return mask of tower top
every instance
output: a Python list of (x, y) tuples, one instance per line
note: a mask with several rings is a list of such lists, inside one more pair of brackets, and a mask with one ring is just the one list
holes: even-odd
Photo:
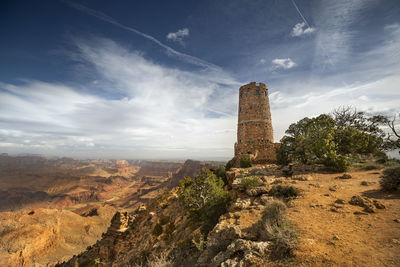
[(256, 83), (258, 82), (251, 82), (247, 84), (241, 86), (240, 88), (245, 87), (266, 87), (266, 85), (264, 83), (260, 82)]

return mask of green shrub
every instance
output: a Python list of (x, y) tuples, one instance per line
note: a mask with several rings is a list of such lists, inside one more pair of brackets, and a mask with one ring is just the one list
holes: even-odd
[(175, 226), (173, 222), (171, 222), (166, 226), (165, 233), (165, 234), (172, 235), (173, 231), (175, 230)]
[(299, 194), (299, 190), (293, 186), (273, 185), (269, 193), (271, 195), (278, 198), (283, 198), (288, 199), (297, 197)]
[(380, 181), (380, 184), (383, 189), (387, 191), (393, 191), (400, 190), (400, 166), (394, 166), (396, 167), (391, 167), (387, 168), (383, 171), (383, 175)]
[(351, 165), (351, 163), (348, 157), (347, 156), (339, 155), (337, 156), (333, 156), (324, 161), (324, 165), (329, 167), (333, 170), (339, 172), (343, 172), (348, 170)]
[(100, 259), (96, 258), (98, 259), (88, 259), (84, 260), (77, 265), (77, 266), (82, 267), (99, 266), (100, 264)]
[(207, 232), (211, 230), (218, 221), (220, 215), (226, 212), (227, 206), (230, 199), (229, 193), (224, 190), (224, 184), (221, 178), (218, 178), (214, 173), (209, 170), (203, 169), (200, 174), (192, 179), (190, 177), (186, 177), (182, 180), (180, 182), (178, 189), (178, 194), (179, 198), (182, 202), (187, 210), (189, 211), (191, 220), (201, 223), (203, 232)]
[(249, 156), (244, 156), (246, 157), (242, 157), (240, 161), (240, 167), (243, 168), (248, 168), (252, 166), (252, 164), (251, 160)]
[(261, 182), (260, 178), (254, 176), (252, 177), (247, 177), (242, 179), (241, 184), (247, 189), (253, 188), (258, 186), (262, 183)]
[(390, 159), (385, 162), (385, 166), (388, 167), (394, 167), (400, 165), (400, 160), (398, 159), (390, 158), (392, 159)]
[(152, 232), (152, 233), (154, 236), (158, 236), (162, 234), (163, 233), (163, 229), (161, 224), (157, 223), (154, 228)]
[(227, 180), (226, 174), (226, 170), (224, 166), (222, 166), (218, 168), (214, 171), (213, 171), (214, 173), (217, 177), (222, 179), (225, 185), (228, 183)]
[(173, 222), (170, 222), (166, 227), (164, 233), (163, 240), (168, 243), (171, 240), (173, 231), (175, 230), (175, 226)]
[(367, 170), (373, 170), (380, 169), (380, 166), (375, 164), (368, 164), (370, 165), (363, 166), (362, 169)]
[(385, 158), (380, 158), (375, 161), (375, 162), (379, 164), (387, 164), (385, 163), (389, 160)]
[(202, 251), (204, 250), (206, 246), (206, 242), (203, 234), (199, 233), (195, 235), (194, 235), (191, 241), (196, 247), (198, 251)]
[(232, 159), (228, 161), (225, 166), (225, 170), (228, 171), (233, 167), (234, 167), (234, 160)]
[(170, 223), (170, 216), (165, 215), (161, 215), (159, 220), (159, 224), (162, 225), (164, 225), (168, 223), (169, 221)]

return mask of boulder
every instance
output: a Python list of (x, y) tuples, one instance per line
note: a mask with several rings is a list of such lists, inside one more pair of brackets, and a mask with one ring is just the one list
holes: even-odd
[(384, 209), (384, 205), (377, 201), (376, 200), (377, 204), (375, 206), (375, 201), (373, 202), (367, 198), (364, 198), (358, 195), (354, 195), (349, 202), (349, 204), (358, 206), (363, 207), (365, 212), (372, 213), (376, 212), (375, 211), (375, 207), (378, 206), (381, 208), (383, 207)]
[(296, 175), (291, 178), (292, 180), (303, 181), (308, 181), (312, 180), (312, 177), (309, 175)]
[(337, 199), (335, 202), (335, 203), (340, 204), (344, 204), (347, 202), (345, 200), (341, 199)]
[(227, 248), (226, 251), (222, 251), (217, 254), (212, 260), (211, 265), (214, 266), (249, 266), (252, 262), (252, 258), (256, 257), (260, 257), (260, 258), (264, 257), (267, 252), (271, 242), (259, 242), (241, 239), (237, 239), (230, 244)]
[(373, 200), (373, 205), (378, 209), (385, 209), (385, 205), (377, 200)]
[(231, 209), (234, 210), (241, 210), (246, 209), (251, 205), (251, 201), (250, 198), (239, 198), (232, 204)]
[(232, 241), (242, 237), (242, 233), (240, 228), (238, 226), (234, 225), (229, 225), (219, 224), (214, 227), (214, 228), (208, 235), (207, 242), (207, 246), (210, 247), (225, 247), (231, 243)]
[(365, 181), (364, 181), (363, 180), (360, 184), (364, 186), (369, 186), (373, 183)]
[(345, 173), (342, 175), (335, 178), (340, 179), (351, 179), (352, 177), (350, 174), (346, 173)]
[(264, 187), (256, 187), (252, 188), (246, 189), (245, 193), (249, 196), (252, 197), (254, 197), (262, 195), (268, 193), (268, 188)]
[(274, 197), (266, 195), (266, 194), (262, 195), (261, 194), (260, 200), (261, 204), (265, 205), (270, 202), (274, 200)]

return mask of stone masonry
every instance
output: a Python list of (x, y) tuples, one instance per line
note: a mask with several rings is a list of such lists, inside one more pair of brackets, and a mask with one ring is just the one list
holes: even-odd
[(252, 162), (258, 164), (275, 162), (276, 160), (275, 150), (279, 143), (274, 143), (271, 117), (268, 93), (268, 89), (265, 84), (261, 83), (251, 82), (251, 83), (241, 86), (239, 90), (239, 101), (238, 120), (237, 141), (235, 144), (235, 161), (238, 163), (243, 156), (250, 156)]

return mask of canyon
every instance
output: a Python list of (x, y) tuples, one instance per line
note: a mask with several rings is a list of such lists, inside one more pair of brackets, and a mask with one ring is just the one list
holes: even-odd
[(117, 160), (79, 160), (68, 158), (57, 158), (51, 159), (39, 156), (16, 156), (0, 155), (0, 266), (52, 266), (59, 262), (64, 261), (81, 252), (98, 240), (110, 225), (111, 220), (117, 211), (122, 210), (130, 213), (159, 195), (185, 176), (193, 176), (203, 167), (221, 166), (216, 162), (181, 161)]

